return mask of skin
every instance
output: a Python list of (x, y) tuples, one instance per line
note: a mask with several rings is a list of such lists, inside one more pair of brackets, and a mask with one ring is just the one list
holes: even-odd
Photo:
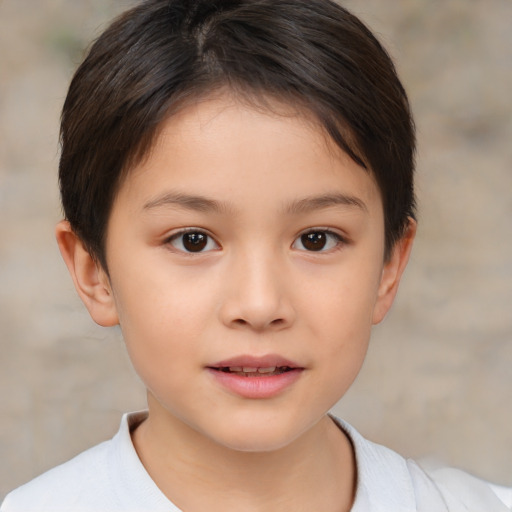
[[(134, 444), (145, 467), (160, 489), (178, 506), (188, 511), (242, 510), (251, 511), (311, 510), (336, 511), (349, 510), (354, 499), (355, 465), (351, 443), (326, 414), (351, 386), (364, 360), (372, 326), (382, 320), (390, 308), (409, 255), (415, 232), (414, 222), (384, 262), (384, 223), (381, 196), (373, 178), (334, 145), (314, 122), (280, 104), (279, 114), (258, 110), (226, 95), (189, 106), (165, 122), (158, 140), (148, 157), (127, 175), (115, 200), (108, 226), (106, 252), (109, 273), (96, 264), (65, 221), (57, 227), (57, 240), (79, 293), (95, 322), (105, 326), (120, 324), (133, 365), (148, 389), (149, 418), (133, 433)], [(300, 376), (282, 391), (268, 398), (246, 398), (222, 386), (208, 368), (213, 363), (242, 355), (262, 356), (276, 354), (301, 366)], [(182, 231), (188, 228), (203, 234), (207, 243), (201, 252), (187, 252)], [(323, 250), (309, 250), (302, 235), (311, 231), (326, 238)]]

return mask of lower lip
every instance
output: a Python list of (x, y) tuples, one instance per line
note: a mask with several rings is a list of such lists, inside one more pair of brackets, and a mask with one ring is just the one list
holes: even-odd
[(303, 370), (299, 368), (275, 375), (269, 376), (264, 375), (251, 377), (246, 377), (231, 373), (216, 370), (209, 368), (208, 370), (215, 380), (228, 390), (235, 394), (245, 398), (258, 399), (271, 398), (283, 392), (299, 379)]

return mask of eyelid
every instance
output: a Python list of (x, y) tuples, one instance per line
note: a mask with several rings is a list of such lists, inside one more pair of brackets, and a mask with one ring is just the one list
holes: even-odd
[(333, 237), (337, 239), (335, 247), (326, 250), (310, 251), (306, 249), (298, 249), (302, 251), (313, 254), (318, 253), (328, 253), (333, 251), (338, 250), (350, 243), (350, 241), (347, 236), (332, 228), (324, 227), (313, 227), (304, 230), (298, 233), (294, 240), (292, 244), (293, 249), (295, 245), (300, 240), (302, 236), (312, 233), (323, 233)]
[[(193, 227), (186, 227), (184, 228), (180, 228), (169, 234), (163, 239), (163, 244), (167, 246), (171, 245), (173, 250), (182, 254), (187, 255), (196, 255), (208, 253), (214, 250), (220, 249), (220, 245), (214, 236), (207, 230), (203, 228)], [(172, 246), (172, 242), (178, 239), (188, 233), (198, 233), (206, 235), (211, 241), (213, 241), (216, 247), (213, 249), (204, 250), (195, 252), (183, 250)]]
[(185, 226), (187, 227), (182, 227), (176, 228), (164, 237), (168, 239), (172, 238), (180, 234), (188, 233), (193, 232), (203, 233), (211, 237), (213, 237), (213, 235), (207, 229), (194, 226)]
[(333, 235), (342, 239), (348, 241), (348, 236), (344, 234), (338, 229), (330, 227), (322, 226), (313, 226), (315, 227), (308, 228), (300, 231), (297, 237), (310, 233), (322, 232)]

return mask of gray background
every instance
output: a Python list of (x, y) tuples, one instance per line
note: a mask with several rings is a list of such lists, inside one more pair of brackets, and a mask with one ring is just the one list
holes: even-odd
[[(410, 456), (430, 455), (494, 481), (512, 485), (512, 146), (512, 2), (508, 0), (352, 0), (344, 3), (355, 10), (379, 35), (394, 57), (412, 101), (419, 134), (418, 181), (420, 229), (412, 260), (393, 311), (384, 324), (376, 328), (369, 355), (359, 379), (335, 410), (371, 438)], [(54, 225), (60, 218), (56, 179), (58, 116), (69, 80), (85, 45), (100, 32), (109, 18), (129, 4), (127, 0), (0, 0), (0, 497), (15, 486), (114, 433), (122, 411), (144, 408), (144, 392), (127, 359), (118, 329), (102, 330), (93, 324), (76, 297), (53, 237)]]

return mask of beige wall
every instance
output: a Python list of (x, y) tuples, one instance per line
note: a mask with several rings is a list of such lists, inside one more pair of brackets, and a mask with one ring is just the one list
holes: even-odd
[[(414, 457), (429, 454), (498, 482), (512, 484), (512, 226), (512, 3), (508, 0), (445, 0), (352, 0), (347, 3), (375, 29), (394, 56), (413, 103), (419, 132), (418, 191), (420, 202), (420, 230), (412, 261), (391, 316), (376, 331), (363, 373), (336, 410), (369, 437)], [(58, 114), (70, 76), (83, 47), (113, 13), (127, 5), (128, 1), (0, 0), (0, 497), (8, 490), (94, 443), (113, 435), (122, 411), (144, 407), (144, 393), (126, 358), (118, 330), (103, 330), (94, 326), (77, 300), (53, 239), (53, 227), (60, 215), (56, 183)]]

